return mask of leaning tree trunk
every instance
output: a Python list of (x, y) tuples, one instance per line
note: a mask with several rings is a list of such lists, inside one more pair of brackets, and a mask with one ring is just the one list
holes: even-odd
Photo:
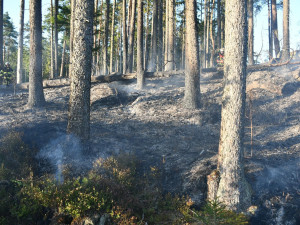
[(224, 65), (224, 88), (222, 108), (218, 163), (218, 168), (220, 175), (220, 180), (217, 193), (218, 200), (226, 205), (230, 210), (242, 211), (246, 209), (250, 206), (251, 198), (249, 186), (245, 178), (243, 160), (243, 142), (244, 126), (246, 90), (246, 65), (247, 53), (246, 0), (231, 0), (225, 2), (225, 53), (226, 55)]
[(94, 0), (81, 0), (76, 2), (76, 6), (74, 12), (74, 18), (77, 18), (74, 22), (74, 35), (73, 52), (71, 60), (72, 68), (71, 82), (70, 87), (71, 87), (70, 94), (69, 107), (68, 126), (67, 131), (78, 136), (82, 140), (88, 140), (90, 135), (90, 98), (91, 76), (93, 37), (93, 20)]
[(23, 61), (23, 43), (24, 25), (24, 1), (26, 0), (21, 0), (20, 5), (20, 17), (19, 34), (19, 39), (18, 52), (18, 56), (17, 73), (17, 84), (21, 84), (22, 83), (22, 79)]
[(248, 0), (248, 63), (249, 65), (253, 65), (254, 63), (254, 59), (253, 52), (254, 54), (253, 44), (254, 40), (253, 31), (253, 0)]
[(60, 76), (61, 77), (63, 77), (64, 68), (65, 60), (66, 44), (66, 31), (63, 38), (63, 41), (64, 39), (63, 44), (62, 58), (61, 61)]
[(279, 56), (280, 50), (280, 46), (278, 34), (277, 16), (277, 11), (276, 0), (272, 0), (272, 31), (274, 38), (275, 55), (275, 59), (276, 58)]
[(284, 0), (283, 3), (283, 45), (282, 60), (285, 61), (289, 60), (290, 56), (290, 43), (289, 26), (289, 12), (290, 8), (289, 3), (290, 5), (290, 0)]
[(127, 43), (127, 33), (126, 16), (126, 0), (123, 0), (122, 14), (123, 20), (123, 74), (126, 74), (127, 72), (127, 52), (128, 48)]
[(0, 68), (3, 68), (3, 0), (0, 0)]
[(175, 1), (173, 0), (167, 0), (169, 1), (168, 8), (169, 8), (168, 13), (168, 32), (167, 51), (167, 62), (165, 67), (165, 71), (170, 71), (174, 69), (174, 39), (175, 17)]
[(144, 75), (143, 58), (143, 2), (142, 0), (138, 0), (138, 8), (137, 27), (137, 85), (138, 89), (143, 89), (144, 85), (144, 81), (145, 79)]
[(110, 65), (109, 70), (111, 74), (113, 71), (113, 61), (114, 45), (114, 31), (115, 15), (115, 10), (116, 0), (113, 0), (113, 6), (112, 19), (111, 32), (111, 36), (110, 51)]
[(29, 11), (30, 9), (30, 57), (29, 80), (29, 94), (27, 107), (31, 108), (36, 107), (40, 107), (44, 105), (45, 101), (43, 90), (42, 77), (42, 13), (41, 9), (42, 7), (41, 0), (30, 0)]
[(199, 51), (199, 47), (197, 35), (197, 26), (196, 21), (197, 11), (196, 0), (186, 0), (186, 8), (185, 12), (186, 16), (186, 44), (185, 49), (186, 47), (185, 56), (185, 91), (184, 102), (186, 107), (191, 109), (195, 109), (199, 106), (200, 94), (200, 80)]

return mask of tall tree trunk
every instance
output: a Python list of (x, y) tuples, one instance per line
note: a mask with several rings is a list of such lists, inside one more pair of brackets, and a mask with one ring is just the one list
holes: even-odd
[(96, 69), (96, 73), (99, 74), (100, 74), (101, 68), (100, 70), (101, 65), (100, 61), (101, 55), (100, 57), (101, 52), (100, 48), (101, 38), (101, 32), (102, 18), (102, 14), (101, 14), (103, 10), (103, 1), (105, 0), (101, 0), (100, 12), (99, 19), (99, 30), (97, 44), (98, 49), (97, 52)]
[(166, 11), (165, 16), (165, 30), (164, 47), (164, 70), (166, 70), (166, 68), (168, 61), (168, 41), (169, 33), (168, 35), (169, 31), (169, 6), (170, 0), (165, 0), (165, 8), (166, 6), (165, 11)]
[(110, 46), (111, 44), (110, 48), (111, 46), (110, 53), (110, 73), (114, 72), (113, 71), (113, 61), (114, 45), (114, 30), (115, 10), (116, 0), (113, 0), (113, 10), (112, 19), (111, 34), (111, 41)]
[(253, 0), (248, 0), (248, 64), (250, 65), (254, 65), (254, 57), (253, 55), (254, 51), (253, 46), (254, 41), (253, 28)]
[(147, 8), (146, 15), (147, 13), (146, 22), (146, 30), (145, 34), (144, 51), (144, 69), (146, 72), (148, 65), (148, 43), (149, 29), (150, 25), (149, 27), (149, 22), (150, 12), (149, 14), (150, 6), (150, 0), (147, 0)]
[(217, 48), (220, 49), (221, 47), (221, 0), (217, 0), (217, 28), (218, 26), (217, 32), (218, 30), (217, 35)]
[(29, 11), (30, 9), (30, 54), (29, 87), (29, 94), (27, 107), (31, 108), (36, 107), (40, 107), (44, 105), (45, 101), (43, 90), (42, 77), (42, 10), (41, 12), (42, 7), (41, 0), (30, 0)]
[(185, 56), (186, 60), (185, 65), (185, 91), (184, 100), (186, 108), (194, 109), (199, 106), (200, 94), (200, 69), (199, 62), (199, 47), (197, 35), (197, 26), (196, 21), (197, 11), (196, 0), (186, 0), (186, 8), (185, 12), (186, 16), (186, 50)]
[[(95, 50), (97, 46), (97, 20), (98, 16), (97, 18), (98, 8), (98, 0), (95, 0), (94, 5), (94, 22), (93, 26), (94, 24), (93, 30), (94, 28), (93, 43), (93, 49)], [(97, 56), (98, 50), (97, 53), (93, 52), (93, 56), (92, 65), (93, 65), (92, 76), (96, 75), (97, 73)]]
[(3, 68), (3, 0), (0, 0), (0, 68)]
[(130, 21), (130, 29), (129, 36), (128, 53), (128, 71), (131, 73), (133, 70), (133, 66), (134, 48), (134, 42), (135, 30), (135, 26), (136, 8), (136, 0), (132, 0), (132, 9)]
[(74, 32), (74, 26), (75, 14), (76, 0), (71, 0), (71, 11), (70, 28), (70, 44), (69, 46), (70, 50), (70, 54), (69, 71), (69, 77), (71, 77), (72, 73), (72, 65), (71, 61), (73, 53), (73, 48)]
[(148, 71), (152, 72), (156, 71), (157, 65), (157, 39), (158, 21), (158, 0), (153, 0), (153, 6), (152, 23), (151, 42), (150, 54), (149, 67)]
[(106, 75), (107, 75), (108, 71), (108, 62), (107, 58), (108, 44), (108, 36), (109, 28), (108, 30), (109, 22), (109, 16), (110, 4), (110, 0), (106, 0), (106, 7), (105, 22), (105, 31), (104, 35), (103, 52), (103, 74)]
[[(55, 75), (55, 62), (54, 45), (54, 26), (52, 22), (51, 24), (51, 30), (50, 45), (51, 57), (50, 61), (51, 59), (50, 66), (50, 79), (54, 79)], [(51, 0), (51, 7), (50, 5), (51, 13), (51, 18), (53, 18), (53, 1)]]
[(251, 200), (250, 189), (244, 175), (243, 152), (244, 147), (243, 144), (244, 126), (246, 90), (246, 71), (247, 51), (246, 0), (232, 0), (225, 3), (225, 53), (226, 55), (224, 65), (224, 88), (222, 108), (220, 139), (219, 145), (218, 168), (220, 175), (220, 180), (217, 195), (219, 201), (224, 203), (230, 210), (242, 211), (246, 209), (250, 206)]
[(211, 43), (210, 60), (210, 66), (212, 67), (214, 66), (214, 62), (215, 48), (215, 44), (213, 30), (213, 20), (215, 4), (215, 0), (212, 0), (212, 6), (210, 16), (210, 37)]
[(22, 83), (22, 79), (23, 61), (23, 43), (24, 25), (24, 6), (25, 0), (20, 0), (20, 16), (19, 33), (19, 39), (18, 52), (18, 56), (17, 73), (17, 84), (21, 84)]
[(278, 34), (277, 17), (277, 11), (276, 0), (272, 0), (272, 31), (274, 38), (275, 55), (275, 57), (276, 59), (279, 55), (280, 51), (280, 46)]
[(204, 22), (203, 37), (204, 47), (203, 51), (204, 49), (203, 55), (204, 53), (204, 63), (203, 67), (206, 68), (207, 68), (207, 47), (208, 49), (207, 42), (207, 28), (206, 30), (207, 24), (207, 1), (209, 0), (204, 0)]
[(57, 77), (58, 75), (58, 28), (57, 24), (58, 8), (58, 0), (55, 0), (54, 13), (54, 31), (55, 43), (54, 47), (55, 51), (55, 61), (54, 61), (55, 63), (54, 68), (55, 68), (54, 72), (54, 76)]
[(206, 18), (207, 16), (206, 20), (207, 21), (206, 23), (206, 64), (205, 62), (206, 66), (205, 65), (206, 69), (209, 65), (209, 61), (210, 47), (210, 24), (211, 26), (210, 21), (210, 0), (207, 0), (206, 10), (207, 10)]
[(170, 71), (174, 69), (174, 39), (175, 17), (175, 1), (173, 0), (168, 0), (169, 2), (168, 8), (169, 6), (168, 15), (169, 16), (168, 23), (168, 33), (167, 50), (167, 62), (166, 66), (165, 71)]
[(163, 65), (163, 51), (164, 47), (163, 42), (163, 0), (158, 0), (158, 30), (157, 32), (158, 48), (157, 52), (158, 56), (158, 70), (161, 71), (162, 71)]
[(268, 28), (269, 44), (269, 60), (272, 60), (273, 58), (273, 43), (272, 26), (272, 13), (271, 0), (267, 0), (268, 2)]
[(285, 61), (289, 60), (290, 56), (290, 42), (289, 25), (289, 18), (290, 4), (290, 0), (284, 0), (283, 3), (283, 45), (282, 60)]
[(137, 85), (138, 89), (143, 89), (144, 85), (144, 80), (145, 80), (144, 76), (143, 57), (143, 2), (142, 0), (138, 0), (138, 8), (137, 27)]
[(74, 35), (73, 52), (71, 61), (72, 65), (72, 71), (70, 87), (69, 114), (67, 131), (78, 136), (82, 140), (88, 140), (90, 136), (90, 91), (92, 55), (93, 39), (93, 20), (94, 0), (81, 0), (76, 2), (76, 6), (74, 12), (74, 18), (77, 18), (74, 22)]
[(63, 48), (62, 55), (61, 64), (60, 73), (60, 77), (63, 77), (64, 68), (65, 60), (66, 43), (66, 34), (64, 34)]
[(126, 74), (127, 72), (127, 52), (128, 48), (127, 43), (127, 32), (126, 15), (126, 0), (123, 0), (123, 9), (122, 7), (123, 14), (122, 12), (123, 20), (123, 73)]

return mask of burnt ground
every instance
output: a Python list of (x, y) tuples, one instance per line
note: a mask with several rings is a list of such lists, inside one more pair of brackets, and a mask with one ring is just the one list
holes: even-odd
[[(200, 203), (205, 200), (206, 176), (216, 167), (220, 124), (222, 89), (222, 77), (214, 73), (203, 73), (201, 77), (201, 109), (192, 111), (185, 109), (182, 103), (184, 92), (184, 77), (180, 75), (165, 77), (148, 78), (146, 88), (143, 92), (135, 90), (135, 81), (104, 83), (93, 83), (91, 94), (91, 157), (87, 158), (82, 154), (77, 152), (73, 139), (68, 139), (65, 133), (67, 122), (68, 98), (69, 87), (62, 85), (59, 80), (56, 87), (48, 87), (44, 89), (45, 96), (47, 103), (45, 107), (38, 109), (26, 109), (28, 90), (17, 87), (15, 94), (12, 88), (0, 87), (0, 137), (13, 130), (23, 132), (25, 142), (40, 149), (42, 154), (52, 160), (55, 167), (58, 159), (63, 162), (73, 159), (81, 165), (90, 164), (93, 159), (104, 157), (125, 152), (135, 154), (141, 161), (145, 171), (151, 167), (158, 167), (162, 174), (161, 179), (162, 185), (165, 191), (176, 193), (189, 194), (195, 202)], [(253, 205), (258, 206), (258, 210), (251, 220), (252, 224), (300, 224), (300, 82), (298, 78), (299, 67), (295, 66), (283, 67), (248, 73), (247, 84), (247, 100), (245, 138), (245, 161), (246, 173), (253, 190)], [(253, 141), (251, 142), (251, 113), (253, 125)], [(61, 147), (63, 142), (68, 142), (67, 150)]]

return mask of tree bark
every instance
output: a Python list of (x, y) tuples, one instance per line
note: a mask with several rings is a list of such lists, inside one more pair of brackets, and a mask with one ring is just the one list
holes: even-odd
[(30, 14), (30, 57), (29, 80), (29, 94), (27, 106), (30, 108), (36, 107), (40, 107), (44, 105), (45, 101), (43, 90), (42, 79), (42, 21), (41, 0), (30, 0), (30, 6), (29, 4)]
[(72, 71), (70, 89), (69, 111), (67, 132), (77, 135), (82, 140), (88, 140), (90, 135), (90, 104), (91, 70), (92, 57), (93, 37), (93, 20), (94, 0), (82, 0), (76, 1), (76, 5), (73, 18), (77, 18), (74, 22), (74, 35), (73, 52), (71, 60), (72, 66)]
[(55, 43), (54, 47), (55, 51), (54, 50), (55, 54), (55, 59), (54, 63), (55, 61), (54, 68), (55, 68), (54, 72), (54, 76), (57, 77), (58, 75), (58, 28), (57, 24), (58, 8), (58, 0), (55, 0), (54, 13), (54, 31)]
[(74, 20), (75, 20), (74, 16), (75, 14), (76, 0), (71, 0), (71, 11), (70, 28), (70, 44), (69, 46), (70, 50), (70, 54), (69, 71), (69, 77), (71, 77), (72, 73), (72, 65), (71, 61), (73, 53), (73, 48), (74, 32)]
[(165, 11), (166, 11), (165, 16), (165, 29), (164, 46), (164, 69), (166, 72), (166, 66), (168, 62), (168, 41), (169, 33), (168, 35), (169, 31), (169, 6), (170, 0), (166, 0), (165, 3), (165, 8), (166, 6)]
[(101, 32), (102, 18), (102, 14), (101, 14), (103, 10), (103, 1), (105, 0), (101, 0), (100, 12), (99, 19), (99, 30), (97, 44), (98, 49), (97, 53), (96, 66), (96, 72), (99, 76), (101, 69), (100, 70), (101, 65), (100, 60), (100, 55), (101, 51), (100, 48), (101, 36)]
[(217, 35), (217, 43), (218, 47), (216, 48), (220, 49), (221, 47), (221, 0), (217, 0), (217, 28), (218, 26), (217, 32), (218, 30)]
[(270, 62), (273, 58), (273, 43), (272, 26), (272, 10), (271, 3), (270, 1), (272, 0), (267, 0), (268, 2), (268, 27), (269, 43), (269, 60)]
[(136, 0), (132, 0), (132, 10), (130, 20), (130, 29), (129, 36), (128, 53), (128, 71), (131, 73), (133, 70), (133, 64), (134, 46), (134, 42), (135, 30), (135, 26), (136, 8)]
[(61, 64), (60, 73), (60, 77), (63, 77), (64, 68), (65, 60), (66, 43), (66, 34), (64, 35), (63, 48), (62, 55)]
[(246, 83), (247, 40), (246, 13), (246, 0), (232, 0), (225, 3), (225, 53), (226, 55), (224, 65), (224, 90), (222, 104), (221, 126), (219, 147), (218, 168), (220, 175), (220, 181), (217, 194), (219, 201), (224, 203), (230, 210), (241, 211), (245, 210), (249, 207), (251, 202), (250, 189), (244, 175), (243, 152), (244, 119), (245, 115)]
[(144, 49), (144, 69), (146, 72), (148, 65), (148, 45), (149, 29), (150, 31), (149, 26), (150, 28), (149, 23), (150, 12), (149, 14), (150, 7), (150, 0), (147, 0), (147, 8), (146, 15), (147, 13), (146, 24), (145, 22), (146, 26), (145, 36)]
[(0, 0), (0, 68), (3, 68), (3, 0)]
[(254, 65), (254, 55), (253, 57), (254, 49), (254, 37), (253, 33), (254, 29), (253, 20), (253, 0), (248, 0), (248, 64), (250, 65)]
[(24, 26), (24, 6), (25, 0), (20, 0), (20, 16), (19, 33), (19, 39), (18, 52), (18, 56), (17, 73), (17, 84), (21, 84), (22, 83), (22, 79), (23, 61), (23, 44)]
[(150, 57), (148, 69), (149, 72), (153, 72), (156, 71), (157, 65), (157, 39), (158, 21), (158, 0), (153, 0), (153, 6), (152, 23), (151, 42), (150, 53)]
[(113, 0), (113, 7), (112, 18), (111, 33), (111, 41), (110, 46), (111, 44), (110, 48), (111, 46), (110, 53), (110, 70), (109, 70), (111, 74), (113, 71), (113, 61), (114, 45), (114, 31), (115, 15), (115, 10), (116, 0)]
[(123, 73), (126, 74), (127, 72), (127, 52), (128, 48), (127, 43), (127, 33), (126, 16), (126, 0), (123, 0), (123, 9), (122, 7), (123, 13), (122, 12), (123, 20)]
[(137, 28), (137, 85), (138, 89), (143, 89), (145, 80), (144, 76), (143, 57), (143, 4), (142, 0), (138, 0), (138, 9)]
[(158, 71), (162, 71), (163, 65), (163, 51), (164, 47), (163, 42), (163, 3), (162, 1), (164, 0), (158, 0), (158, 29), (157, 33), (158, 37), (157, 36), (158, 42), (158, 52), (157, 50), (158, 58)]
[(289, 25), (289, 18), (290, 4), (290, 0), (284, 0), (283, 3), (283, 48), (282, 57), (282, 61), (286, 61), (289, 60), (290, 56), (290, 42)]
[(108, 44), (108, 36), (109, 16), (110, 4), (110, 0), (106, 0), (106, 7), (105, 22), (105, 30), (104, 35), (103, 52), (103, 74), (106, 75), (107, 75), (108, 71), (108, 62), (107, 58)]
[[(55, 75), (55, 61), (54, 44), (54, 27), (52, 21), (51, 23), (51, 30), (50, 45), (51, 57), (50, 61), (51, 59), (50, 66), (50, 79), (54, 79)], [(51, 4), (50, 8), (51, 12), (51, 18), (53, 18), (53, 1), (51, 0)]]
[(213, 67), (214, 67), (214, 62), (215, 48), (215, 44), (213, 30), (213, 20), (215, 4), (215, 0), (212, 0), (212, 6), (210, 14), (210, 37), (211, 43), (210, 60), (210, 66)]
[[(98, 5), (98, 0), (95, 0), (94, 5), (94, 24), (93, 22), (94, 28), (93, 26), (94, 31), (93, 34), (94, 32), (93, 39), (93, 49), (95, 50), (97, 46), (97, 21)], [(92, 76), (94, 76), (96, 75), (98, 71), (97, 70), (97, 56), (98, 50), (97, 53), (93, 52), (93, 58), (92, 65), (93, 67), (92, 72)]]
[(280, 46), (278, 34), (277, 16), (277, 11), (276, 0), (271, 0), (272, 4), (272, 31), (274, 39), (275, 54), (275, 58), (277, 58), (279, 56), (280, 50)]
[(167, 0), (169, 1), (168, 8), (169, 8), (168, 13), (168, 32), (167, 51), (167, 63), (165, 69), (165, 71), (169, 71), (174, 69), (174, 38), (175, 14), (175, 4), (174, 0)]
[(196, 19), (197, 13), (196, 0), (187, 0), (186, 3), (186, 44), (185, 49), (186, 47), (185, 56), (186, 60), (185, 65), (185, 90), (184, 101), (186, 108), (193, 109), (198, 108), (199, 104), (200, 96), (200, 79), (199, 52), (199, 47), (197, 35), (197, 30)]

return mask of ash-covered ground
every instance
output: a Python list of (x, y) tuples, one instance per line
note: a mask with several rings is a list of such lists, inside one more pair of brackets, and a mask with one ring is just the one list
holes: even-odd
[[(146, 89), (142, 91), (135, 90), (135, 80), (121, 82), (101, 83), (93, 83), (91, 93), (91, 157), (87, 157), (74, 145), (74, 141), (65, 135), (68, 113), (69, 86), (61, 85), (62, 81), (53, 82), (54, 86), (43, 89), (47, 103), (45, 107), (38, 109), (26, 109), (28, 90), (19, 88), (0, 88), (0, 138), (10, 131), (20, 131), (24, 133), (24, 140), (29, 144), (42, 150), (39, 157), (43, 156), (53, 161), (54, 166), (72, 159), (82, 166), (91, 166), (92, 160), (101, 157), (106, 157), (123, 152), (133, 153), (140, 159), (145, 170), (155, 166), (162, 172), (162, 186), (166, 192), (188, 194), (197, 204), (205, 201), (206, 177), (216, 166), (221, 115), (222, 83), (223, 78), (217, 73), (202, 73), (201, 78), (201, 109), (192, 111), (185, 109), (182, 103), (184, 92), (184, 75), (165, 77), (148, 78)], [(247, 101), (245, 139), (245, 164), (247, 176), (253, 190), (253, 205), (258, 206), (258, 210), (251, 220), (252, 224), (300, 224), (300, 87), (299, 68), (295, 65), (247, 73)], [(252, 139), (251, 136), (251, 120), (252, 124)]]

